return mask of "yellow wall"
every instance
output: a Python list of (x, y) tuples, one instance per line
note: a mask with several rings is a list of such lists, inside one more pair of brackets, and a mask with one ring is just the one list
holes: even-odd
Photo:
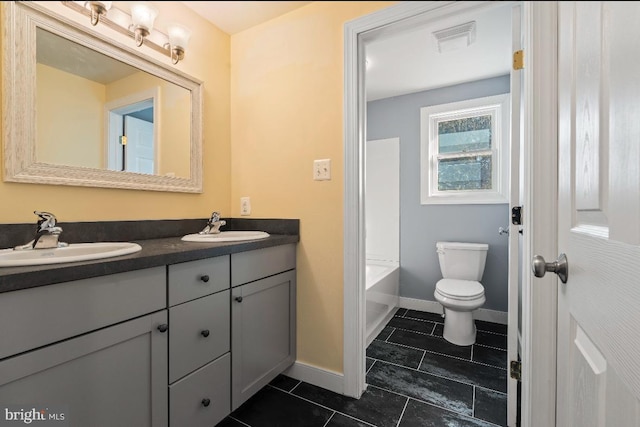
[[(36, 75), (37, 98), (36, 103), (37, 118), (36, 155), (37, 161), (51, 164), (100, 168), (103, 164), (104, 150), (101, 142), (103, 138), (103, 108), (105, 100), (105, 85), (38, 63)], [(83, 93), (81, 97), (69, 96), (75, 93)], [(73, 127), (68, 126), (72, 121)]]
[[(231, 163), (231, 211), (234, 217), (239, 215), (240, 197), (251, 196), (252, 216), (260, 218), (299, 218), (301, 222), (301, 241), (298, 247), (298, 305), (297, 318), (298, 362), (342, 373), (343, 358), (343, 29), (346, 22), (396, 2), (314, 2), (308, 5), (261, 25), (231, 36), (231, 130), (232, 140)], [(332, 177), (331, 181), (312, 181), (313, 159), (331, 159)]]
[[(204, 193), (198, 194), (174, 193), (96, 188), (9, 183), (0, 182), (0, 223), (35, 222), (34, 210), (52, 211), (61, 222), (80, 221), (199, 218), (208, 218), (214, 209), (226, 216), (230, 215), (230, 194), (231, 182), (230, 159), (230, 100), (229, 79), (230, 36), (226, 34), (178, 2), (152, 2), (160, 11), (155, 27), (166, 30), (167, 23), (174, 20), (190, 27), (193, 33), (183, 61), (175, 67), (204, 82), (204, 141), (203, 145)], [(88, 18), (70, 10), (59, 2), (39, 2), (47, 8), (90, 27)], [(172, 66), (169, 59), (143, 46), (140, 51)], [(135, 49), (134, 41), (115, 34), (113, 38), (127, 44), (130, 48)], [(115, 33), (99, 24), (91, 29), (110, 35)], [(126, 2), (113, 2), (115, 6)]]

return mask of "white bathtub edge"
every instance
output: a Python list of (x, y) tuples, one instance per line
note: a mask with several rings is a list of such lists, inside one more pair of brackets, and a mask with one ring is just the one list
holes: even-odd
[[(443, 310), (441, 304), (435, 301), (424, 300), (404, 297), (399, 297), (399, 307), (402, 308), (422, 311), (441, 314)], [(474, 311), (474, 319), (501, 324), (508, 325), (508, 313), (500, 311), (480, 308)]]

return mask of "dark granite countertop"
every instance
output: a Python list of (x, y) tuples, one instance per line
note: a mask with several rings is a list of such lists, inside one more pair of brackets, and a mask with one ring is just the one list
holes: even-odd
[[(154, 267), (202, 259), (298, 242), (299, 238), (297, 220), (268, 220), (268, 222), (259, 220), (255, 223), (249, 223), (250, 220), (231, 221), (229, 229), (242, 230), (254, 230), (261, 229), (271, 234), (268, 238), (256, 240), (237, 242), (205, 243), (185, 242), (181, 240), (182, 235), (194, 232), (191, 228), (187, 233), (176, 236), (146, 239), (118, 239), (114, 241), (128, 241), (140, 244), (142, 250), (137, 253), (99, 260), (23, 267), (0, 267), (0, 293), (65, 282)], [(121, 229), (138, 225), (130, 222), (126, 224), (120, 223), (110, 223), (110, 226), (117, 225)], [(277, 221), (284, 221), (290, 224), (294, 221), (293, 227), (282, 227), (282, 223)], [(108, 241), (102, 239), (97, 241)]]

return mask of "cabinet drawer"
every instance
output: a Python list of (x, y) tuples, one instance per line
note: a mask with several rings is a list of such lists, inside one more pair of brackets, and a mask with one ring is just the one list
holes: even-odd
[(0, 294), (0, 359), (5, 357), (42, 346), (155, 311), (166, 308), (166, 270), (164, 266), (45, 286)]
[(294, 244), (285, 245), (272, 247), (232, 254), (231, 261), (232, 286), (236, 286), (296, 268), (296, 248)]
[(227, 290), (169, 308), (169, 319), (170, 329), (169, 346), (170, 356), (169, 379), (171, 383), (229, 351), (230, 347), (230, 291)]
[(168, 297), (170, 306), (182, 303), (197, 298), (201, 297), (229, 288), (230, 283), (229, 260), (229, 255), (224, 256), (170, 265), (168, 268)]
[(230, 412), (230, 355), (228, 353), (198, 370), (169, 387), (170, 403), (170, 427), (176, 427), (188, 426), (193, 427), (210, 427), (215, 425), (227, 416)]

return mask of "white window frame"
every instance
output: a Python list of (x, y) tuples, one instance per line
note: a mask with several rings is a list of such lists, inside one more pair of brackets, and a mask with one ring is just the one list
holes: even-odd
[[(479, 98), (457, 102), (420, 108), (421, 134), (421, 204), (491, 204), (508, 203), (509, 181), (510, 113), (510, 97), (508, 93), (494, 96)], [(492, 190), (458, 190), (442, 191), (438, 190), (438, 122), (447, 121), (480, 115), (492, 114), (492, 146), (491, 150), (492, 160)]]

